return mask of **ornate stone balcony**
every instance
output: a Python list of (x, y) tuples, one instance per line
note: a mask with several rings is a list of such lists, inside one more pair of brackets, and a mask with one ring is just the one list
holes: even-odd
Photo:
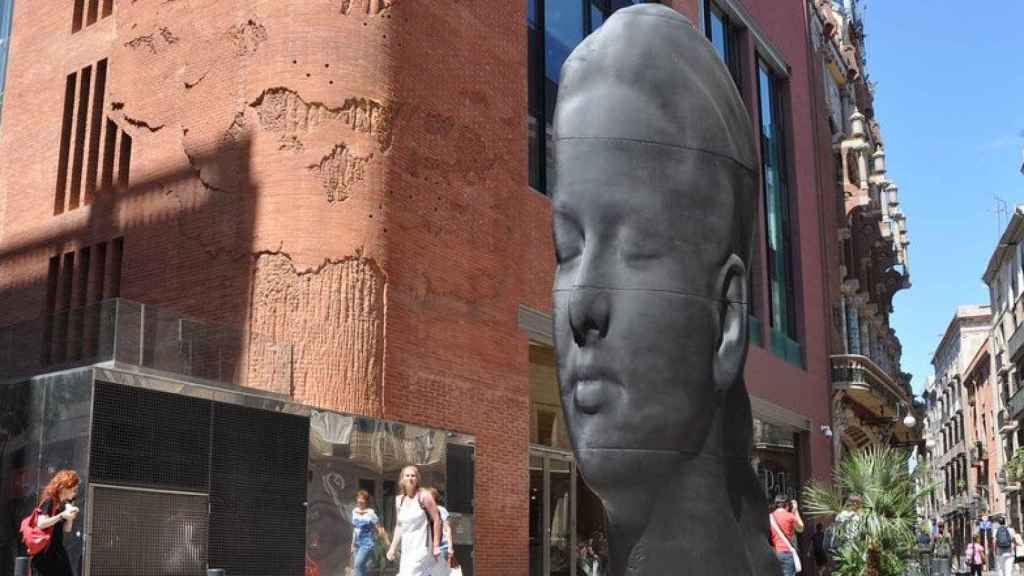
[(855, 426), (875, 428), (876, 440), (890, 439), (900, 441), (912, 440), (915, 432), (904, 424), (903, 419), (912, 409), (912, 398), (910, 392), (898, 381), (866, 356), (845, 354), (830, 356), (833, 391), (842, 393), (840, 397), (842, 402), (849, 401), (859, 406), (854, 412), (857, 421), (849, 422)]
[(883, 410), (894, 413), (898, 406), (910, 406), (911, 396), (904, 387), (866, 356), (845, 354), (831, 356), (832, 380), (833, 390), (846, 392), (859, 402), (867, 407), (877, 406), (879, 416)]

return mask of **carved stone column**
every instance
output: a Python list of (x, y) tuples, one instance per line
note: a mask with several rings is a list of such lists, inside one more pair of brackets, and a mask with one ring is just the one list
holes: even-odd
[(839, 392), (833, 398), (831, 414), (832, 420), (833, 466), (837, 467), (841, 461), (843, 444), (841, 439), (845, 434), (853, 415), (847, 405), (846, 397), (844, 392)]
[(869, 320), (862, 312), (862, 316), (858, 319), (859, 335), (860, 344), (859, 345), (862, 355), (870, 357), (871, 352), (870, 347), (869, 332), (868, 328)]
[(849, 354), (848, 328), (847, 311), (847, 298), (844, 294), (840, 299), (840, 329), (842, 336), (842, 354)]

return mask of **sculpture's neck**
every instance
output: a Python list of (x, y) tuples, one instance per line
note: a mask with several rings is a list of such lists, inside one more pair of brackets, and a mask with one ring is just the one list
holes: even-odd
[(657, 485), (638, 482), (636, 493), (606, 502), (608, 509), (611, 576), (636, 576), (674, 574), (684, 570), (687, 575), (722, 574), (741, 576), (751, 574), (746, 545), (748, 532), (733, 512), (739, 507), (729, 499), (731, 494), (738, 498), (750, 486), (735, 486), (726, 471), (727, 462), (715, 457), (674, 455), (675, 466), (663, 472), (662, 481)]

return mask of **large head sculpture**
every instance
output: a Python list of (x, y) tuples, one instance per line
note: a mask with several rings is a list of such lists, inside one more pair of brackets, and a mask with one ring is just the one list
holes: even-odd
[[(600, 494), (622, 482), (636, 482), (638, 466), (655, 475), (660, 465), (700, 454), (741, 458), (749, 448), (742, 442), (730, 444), (716, 428), (735, 393), (746, 402), (742, 376), (747, 344), (747, 267), (756, 194), (755, 154), (749, 117), (731, 78), (709, 43), (684, 16), (662, 5), (642, 4), (619, 11), (574, 50), (563, 67), (554, 123), (556, 166), (553, 193), (554, 233), (558, 265), (553, 293), (558, 374), (569, 433), (585, 480)], [(737, 416), (749, 420), (749, 410)]]

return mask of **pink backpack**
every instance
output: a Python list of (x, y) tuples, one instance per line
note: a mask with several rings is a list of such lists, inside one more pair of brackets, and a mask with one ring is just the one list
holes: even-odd
[(38, 528), (37, 523), (38, 517), (41, 513), (41, 509), (37, 506), (33, 511), (31, 515), (23, 519), (20, 526), (20, 531), (24, 545), (25, 545), (29, 556), (34, 556), (44, 551), (50, 543), (53, 527), (45, 529)]

